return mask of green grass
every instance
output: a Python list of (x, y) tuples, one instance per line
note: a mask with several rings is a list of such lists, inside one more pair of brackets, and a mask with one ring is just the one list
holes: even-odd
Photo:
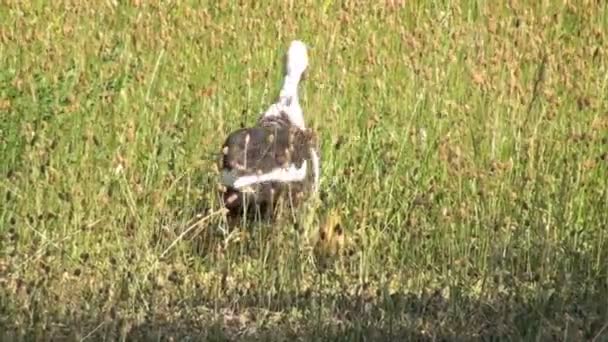
[[(0, 322), (6, 338), (174, 339), (187, 338), (216, 340), (252, 339), (415, 340), (608, 340), (608, 8), (603, 2), (519, 1), (510, 5), (466, 0), (450, 2), (383, 1), (366, 5), (330, 1), (232, 5), (223, 0), (202, 5), (135, 1), (89, 4), (5, 3), (0, 10)], [(274, 99), (281, 84), (281, 58), (290, 40), (298, 38), (311, 45), (311, 66), (302, 91), (306, 120), (321, 135), (324, 203), (293, 221), (284, 217), (275, 224), (248, 223), (229, 230), (217, 197), (217, 155), (227, 132), (253, 121)], [(309, 238), (332, 212), (337, 212), (343, 223), (345, 244), (340, 253), (322, 263)]]

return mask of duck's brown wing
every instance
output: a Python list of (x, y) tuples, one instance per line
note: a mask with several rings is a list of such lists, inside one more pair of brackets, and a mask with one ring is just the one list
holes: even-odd
[(292, 166), (299, 169), (305, 161), (310, 159), (310, 149), (314, 142), (310, 134), (301, 130), (288, 127), (277, 126), (273, 127), (256, 127), (240, 129), (230, 134), (223, 145), (222, 169), (231, 173), (234, 177), (249, 176), (267, 174), (275, 170)]
[[(222, 183), (226, 188), (224, 195), (224, 205), (234, 214), (239, 213), (245, 203), (273, 210), (276, 201), (286, 192), (292, 195), (298, 200), (310, 188), (315, 179), (311, 148), (316, 148), (316, 139), (310, 131), (303, 131), (292, 126), (288, 127), (280, 125), (268, 125), (264, 126), (241, 129), (230, 134), (223, 145), (222, 171)], [(298, 175), (290, 181), (284, 178), (271, 180), (258, 181), (265, 177), (274, 175), (277, 170), (282, 171), (288, 170), (295, 171)], [(240, 187), (245, 182), (248, 186)]]

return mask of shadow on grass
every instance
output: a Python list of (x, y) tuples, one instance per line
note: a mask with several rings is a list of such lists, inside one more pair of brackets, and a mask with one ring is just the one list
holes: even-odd
[(527, 295), (515, 291), (495, 294), (488, 300), (472, 300), (461, 294), (457, 287), (420, 294), (382, 294), (380, 289), (373, 293), (364, 289), (357, 295), (342, 293), (319, 295), (311, 292), (298, 294), (286, 293), (269, 298), (264, 293), (256, 293), (235, 298), (222, 299), (197, 297), (162, 307), (149, 307), (143, 317), (128, 319), (120, 317), (113, 311), (100, 318), (65, 319), (61, 317), (47, 318), (43, 329), (32, 319), (20, 333), (9, 333), (11, 326), (6, 327), (2, 340), (38, 340), (61, 339), (169, 341), (192, 340), (224, 341), (241, 340), (325, 340), (344, 341), (359, 340), (442, 341), (465, 340), (566, 340), (571, 341), (590, 340), (603, 341), (608, 339), (608, 310), (605, 281), (594, 284), (539, 290)]

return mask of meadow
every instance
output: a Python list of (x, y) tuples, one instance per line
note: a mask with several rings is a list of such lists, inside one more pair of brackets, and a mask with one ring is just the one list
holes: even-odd
[[(602, 1), (341, 1), (211, 2), (177, 1), (24, 2), (8, 0), (0, 5), (0, 325), (3, 340), (136, 340), (521, 340), (608, 341), (608, 5)], [(309, 43), (311, 65), (301, 90), (305, 119), (318, 132), (322, 148), (321, 195), (299, 211), (269, 222), (240, 222), (234, 227), (228, 225), (218, 195), (218, 160), (223, 139), (232, 130), (252, 123), (275, 100), (282, 80), (282, 56), (292, 38)]]

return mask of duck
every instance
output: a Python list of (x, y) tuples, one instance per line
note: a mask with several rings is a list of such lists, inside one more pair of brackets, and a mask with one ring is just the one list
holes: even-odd
[(318, 135), (314, 130), (306, 127), (303, 110), (300, 103), (298, 88), (309, 66), (308, 47), (302, 40), (292, 40), (285, 55), (285, 67), (282, 87), (277, 100), (264, 111), (253, 126), (238, 129), (228, 134), (222, 146), (220, 179), (223, 204), (230, 216), (239, 216), (247, 213), (260, 214), (266, 218), (275, 216), (279, 202), (288, 203), (294, 208), (298, 207), (313, 195), (319, 192), (320, 174), (320, 157)]

